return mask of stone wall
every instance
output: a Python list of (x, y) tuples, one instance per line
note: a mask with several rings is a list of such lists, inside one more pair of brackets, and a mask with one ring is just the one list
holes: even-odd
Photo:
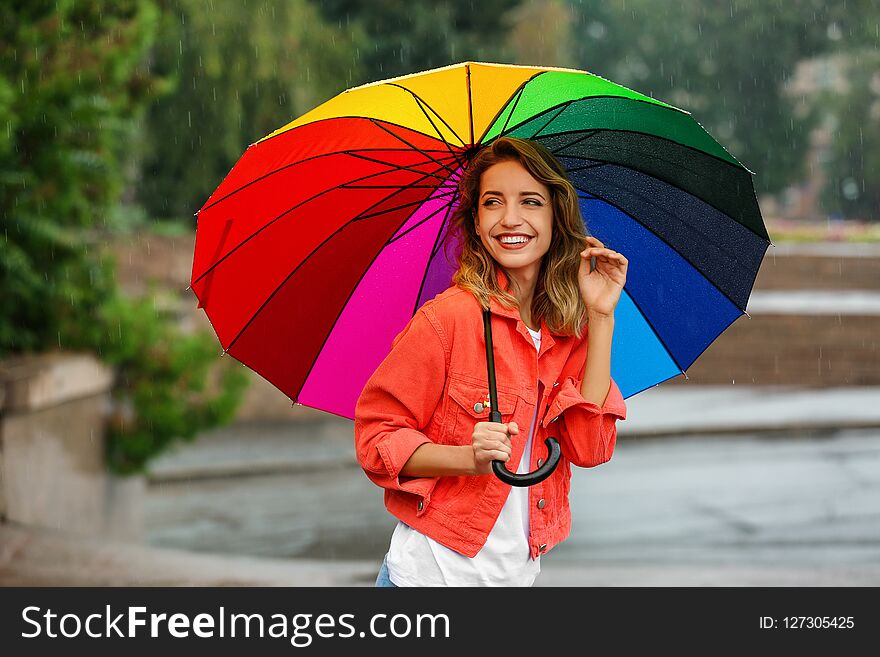
[(26, 526), (52, 529), (81, 535), (139, 541), (143, 530), (143, 511), (141, 499), (144, 488), (144, 477), (117, 478), (106, 473), (104, 453), (104, 428), (109, 407), (112, 373), (90, 354), (48, 353), (0, 361), (0, 513), (4, 520)]
[[(841, 312), (836, 314), (827, 310), (795, 314), (766, 308), (739, 318), (704, 352), (687, 372), (687, 380), (681, 375), (663, 385), (723, 384), (768, 385), (796, 385), (814, 388), (840, 386), (880, 385), (880, 315), (867, 310), (861, 315), (858, 310), (844, 309), (841, 303)], [(756, 279), (753, 294), (775, 291), (866, 292), (880, 295), (880, 244), (784, 244), (769, 248)]]
[(688, 380), (680, 376), (662, 385), (727, 384), (760, 385), (797, 385), (812, 388), (842, 386), (880, 385), (880, 316), (786, 315), (759, 315), (739, 318), (702, 354), (687, 372)]

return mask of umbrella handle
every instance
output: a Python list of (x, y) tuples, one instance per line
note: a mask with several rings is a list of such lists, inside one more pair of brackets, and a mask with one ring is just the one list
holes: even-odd
[[(531, 486), (540, 483), (552, 474), (560, 460), (561, 449), (557, 440), (551, 436), (544, 441), (548, 451), (546, 462), (533, 472), (521, 474), (513, 473), (506, 469), (504, 462), (497, 460), (492, 460), (492, 468), (496, 476), (504, 482), (512, 486), (523, 487)], [(502, 416), (498, 408), (498, 403), (495, 377), (494, 358), (492, 339), (490, 309), (484, 308), (483, 313), (487, 361), (489, 391), (490, 401), (490, 421), (502, 423)]]
[[(544, 443), (548, 451), (547, 459), (538, 469), (529, 473), (518, 474), (510, 472), (505, 466), (504, 462), (497, 460), (492, 461), (492, 469), (496, 476), (504, 482), (512, 486), (523, 487), (535, 485), (543, 481), (550, 476), (557, 466), (561, 455), (561, 449), (557, 440), (552, 437), (547, 437)], [(501, 422), (501, 415), (499, 411), (492, 410), (490, 415), (493, 422)]]

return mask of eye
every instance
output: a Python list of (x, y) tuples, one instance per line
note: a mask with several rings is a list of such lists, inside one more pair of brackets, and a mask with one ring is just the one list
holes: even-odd
[(483, 206), (488, 206), (498, 202), (498, 200), (493, 198), (491, 198), (484, 201)]
[(533, 198), (528, 198), (524, 200), (524, 203), (535, 206), (539, 207), (543, 205), (543, 203), (537, 199)]

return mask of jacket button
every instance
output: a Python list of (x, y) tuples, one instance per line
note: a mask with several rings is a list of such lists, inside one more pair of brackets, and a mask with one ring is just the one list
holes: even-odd
[(483, 404), (479, 402), (475, 404), (473, 408), (476, 413), (481, 413), (484, 409), (484, 408)]
[(544, 461), (542, 458), (539, 458), (537, 461), (537, 466), (540, 467), (543, 465)]
[(543, 509), (545, 506), (545, 501), (543, 498), (538, 501), (537, 506), (539, 509)]
[(424, 501), (422, 500), (421, 499), (418, 503), (418, 510), (421, 511), (423, 510), (424, 506)]
[(543, 553), (544, 552), (546, 551), (547, 545), (548, 544), (541, 544), (539, 547), (539, 552)]

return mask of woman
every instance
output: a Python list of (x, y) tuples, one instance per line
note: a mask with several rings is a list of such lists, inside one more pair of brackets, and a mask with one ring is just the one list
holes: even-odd
[[(460, 586), (483, 585), (531, 586), (540, 570), (540, 557), (569, 535), (571, 519), (568, 501), (570, 466), (592, 467), (610, 460), (616, 441), (616, 421), (626, 417), (625, 403), (609, 372), (615, 309), (626, 279), (627, 259), (586, 234), (576, 192), (558, 161), (539, 143), (502, 137), (476, 154), (459, 182), (460, 202), (449, 227), (461, 244), (452, 286), (423, 305), (393, 342), (391, 351), (367, 382), (356, 405), (355, 440), (358, 459), (369, 479), (385, 489), (385, 506), (398, 520), (376, 586)], [(554, 473), (538, 485), (526, 488), (508, 486), (491, 473), (492, 460), (501, 460), (511, 472), (531, 472), (546, 459), (545, 437), (556, 436), (563, 454)], [(482, 309), (488, 307), (491, 312), (500, 423), (490, 422)]]

